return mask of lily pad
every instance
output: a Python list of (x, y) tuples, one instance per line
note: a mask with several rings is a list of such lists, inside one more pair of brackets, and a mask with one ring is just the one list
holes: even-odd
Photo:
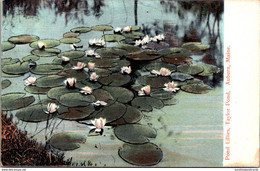
[(109, 25), (95, 25), (97, 26), (93, 26), (92, 29), (92, 30), (97, 31), (109, 31), (113, 30), (113, 27)]
[(99, 68), (95, 70), (96, 74), (100, 76), (98, 77), (106, 77), (110, 75), (111, 73), (112, 75), (112, 71), (111, 71), (107, 69), (101, 69)]
[(81, 81), (85, 80), (89, 78), (89, 76), (86, 72), (82, 71), (79, 71), (71, 69), (70, 70), (66, 70), (59, 73), (58, 74), (59, 76), (63, 76), (67, 78), (72, 78), (70, 77), (76, 78), (77, 81)]
[(170, 70), (171, 72), (175, 72), (176, 70), (176, 66), (172, 64), (159, 62), (155, 62), (151, 63), (145, 66), (145, 68), (146, 70), (151, 72), (153, 70), (158, 70), (158, 71), (162, 68), (166, 68)]
[(133, 92), (125, 88), (121, 87), (109, 87), (105, 86), (105, 87), (102, 88), (106, 90), (107, 90), (112, 96), (114, 100), (115, 100), (122, 103), (127, 103), (133, 99), (134, 95), (135, 94), (131, 93)]
[(123, 147), (119, 149), (118, 153), (121, 158), (127, 162), (134, 165), (141, 166), (150, 166), (158, 164), (162, 159), (163, 157), (163, 153), (161, 149), (156, 145), (151, 143), (147, 143), (145, 144), (138, 145), (128, 144), (124, 144)]
[(169, 48), (161, 50), (160, 50), (157, 52), (161, 55), (166, 55), (171, 54), (171, 57), (189, 57), (191, 55), (189, 51), (185, 49), (181, 48), (176, 48), (176, 47), (174, 48)]
[(106, 48), (100, 48), (96, 50), (96, 54), (97, 53), (102, 57), (117, 58), (125, 56), (128, 54), (126, 50), (125, 52), (125, 50), (113, 47), (108, 47)]
[(21, 59), (25, 62), (28, 62), (29, 60), (34, 61), (36, 61), (40, 59), (40, 57), (35, 55), (29, 55), (24, 57)]
[(128, 75), (124, 75), (116, 73), (111, 75), (110, 75), (106, 77), (100, 78), (98, 81), (102, 84), (108, 86), (121, 86), (126, 84), (130, 82), (131, 81), (131, 77)]
[(2, 77), (7, 78), (13, 78), (23, 76), (21, 75), (7, 74), (3, 72), (1, 74)]
[(123, 125), (117, 126), (114, 130), (114, 132), (117, 138), (122, 141), (133, 144), (142, 144), (150, 142), (148, 138), (154, 138), (158, 135), (157, 134), (156, 130), (148, 126), (143, 125), (139, 124), (125, 124), (127, 125)]
[(205, 50), (209, 49), (210, 47), (209, 45), (205, 45), (200, 42), (187, 42), (189, 43), (184, 43), (182, 46), (182, 48), (186, 49), (192, 52), (204, 51)]
[(13, 58), (1, 58), (1, 65), (2, 67), (6, 65), (14, 64), (20, 62), (20, 59), (16, 58), (12, 59)]
[(140, 28), (139, 26), (131, 26), (131, 30), (133, 31), (137, 31), (141, 29)]
[(19, 62), (17, 63), (3, 66), (2, 71), (8, 74), (13, 74), (15, 75), (24, 74), (28, 72), (29, 72), (28, 62)]
[(173, 80), (183, 81), (191, 79), (193, 79), (193, 76), (189, 75), (190, 74), (178, 73), (173, 73), (172, 72), (171, 77)]
[(74, 28), (70, 30), (71, 32), (76, 33), (86, 33), (92, 30), (90, 29), (92, 28), (86, 27), (76, 27), (78, 28)]
[(199, 74), (199, 73), (203, 72), (204, 69), (201, 65), (193, 64), (190, 65), (188, 64), (184, 65), (181, 65), (177, 67), (177, 71), (183, 73), (193, 75)]
[(125, 59), (119, 59), (121, 60), (117, 60), (116, 66), (112, 67), (113, 68), (108, 68), (110, 71), (115, 72), (121, 72), (121, 67), (126, 66), (130, 66), (131, 65), (130, 61), (129, 61)]
[(55, 87), (65, 84), (63, 83), (65, 79), (66, 81), (66, 77), (57, 75), (47, 75), (49, 76), (44, 76), (37, 79), (36, 82), (36, 86), (39, 87), (43, 88), (50, 87)]
[(31, 72), (35, 74), (42, 75), (49, 75), (56, 74), (62, 70), (63, 70), (63, 67), (59, 65), (45, 64), (39, 64), (41, 65), (37, 65), (35, 68), (31, 69)]
[(116, 48), (122, 49), (128, 52), (129, 53), (133, 53), (142, 51), (142, 49), (136, 46), (125, 44), (119, 44), (114, 47)]
[(203, 69), (204, 68), (203, 72), (198, 75), (203, 76), (211, 76), (215, 73), (217, 73), (221, 70), (219, 68), (213, 65), (202, 65)]
[(104, 101), (108, 103), (110, 101), (114, 100), (114, 99), (108, 91), (101, 89), (97, 89), (93, 91), (92, 95), (95, 97), (96, 101), (98, 100), (100, 101)]
[(1, 43), (2, 46), (1, 47), (2, 51), (7, 51), (13, 49), (15, 46), (16, 45), (12, 43), (7, 41), (5, 41)]
[(74, 150), (80, 147), (80, 145), (78, 145), (86, 142), (86, 137), (82, 135), (72, 132), (62, 132), (60, 133), (54, 134), (49, 140), (49, 144), (53, 147), (59, 150), (65, 151), (69, 151)]
[(40, 57), (49, 57), (58, 55), (61, 51), (60, 49), (54, 48), (47, 48), (43, 50), (35, 49), (31, 51), (32, 54)]
[(78, 120), (83, 119), (87, 117), (93, 113), (95, 111), (93, 106), (89, 105), (85, 107), (78, 107), (68, 108), (68, 112), (66, 113), (64, 113), (58, 116), (58, 118), (66, 120)]
[(41, 40), (35, 41), (31, 43), (30, 42), (30, 47), (34, 48), (38, 48), (38, 43), (41, 42), (44, 44), (45, 44), (46, 47), (44, 48), (52, 48), (57, 46), (60, 45), (60, 41), (52, 39), (43, 39)]
[(199, 94), (203, 94), (208, 93), (211, 89), (212, 91), (212, 88), (204, 84), (189, 84), (181, 86), (181, 88), (182, 90), (190, 93)]
[(163, 107), (164, 106), (163, 102), (159, 99), (154, 98), (150, 97), (136, 97), (131, 103), (133, 107), (135, 107), (140, 110), (142, 111), (151, 112), (153, 109), (153, 107), (159, 109)]
[(141, 76), (137, 78), (138, 83), (139, 83), (143, 85), (149, 85), (153, 88), (163, 88), (165, 83), (167, 83), (171, 81), (172, 80), (168, 77), (154, 76)]
[(11, 81), (9, 80), (3, 80), (2, 79), (1, 84), (2, 89), (4, 89), (10, 86), (11, 85)]
[(156, 42), (151, 42), (147, 44), (145, 48), (148, 49), (159, 50), (167, 48), (170, 46), (168, 43), (164, 42), (154, 43)]
[(23, 108), (31, 104), (35, 101), (35, 98), (33, 96), (25, 97), (25, 93), (8, 93), (10, 94), (5, 94), (1, 96), (1, 102), (2, 110), (5, 111), (17, 110), (18, 109)]
[(67, 93), (69, 94), (65, 94), (61, 96), (60, 95), (60, 99), (59, 102), (65, 106), (70, 107), (78, 107), (82, 106), (83, 107), (87, 106), (93, 102), (95, 101), (95, 97), (92, 95), (83, 95), (79, 93)]
[(143, 116), (141, 111), (136, 108), (131, 106), (127, 106), (127, 110), (125, 114), (124, 113), (123, 118), (126, 122), (127, 123), (135, 123), (141, 120), (142, 116)]
[(80, 34), (81, 33), (68, 32), (63, 34), (63, 38), (75, 38), (79, 36)]
[(117, 34), (106, 34), (102, 36), (102, 39), (106, 41), (107, 42), (119, 42), (125, 39), (125, 37), (121, 35)]
[(163, 62), (171, 63), (177, 65), (190, 64), (192, 62), (192, 58), (190, 57), (183, 56), (179, 55), (178, 56), (170, 54), (166, 55), (161, 58)]
[(178, 100), (174, 98), (170, 99), (162, 100), (164, 104), (164, 106), (168, 106), (175, 105), (178, 103)]
[(81, 40), (78, 38), (63, 38), (59, 40), (61, 41), (59, 42), (66, 44), (79, 43)]
[(59, 54), (58, 57), (62, 57), (63, 56), (67, 57), (71, 59), (75, 59), (83, 57), (85, 54), (85, 52), (77, 50), (75, 51), (66, 51)]
[(18, 36), (14, 36), (9, 38), (8, 41), (13, 43), (16, 44), (25, 44), (33, 42), (39, 40), (39, 37), (34, 35), (20, 35)]
[(157, 89), (159, 90), (152, 91), (150, 94), (151, 97), (160, 99), (161, 100), (167, 100), (173, 98), (173, 93), (167, 92), (161, 89)]
[(145, 36), (144, 35), (144, 34), (140, 32), (134, 31), (133, 31), (129, 33), (123, 33), (122, 35), (127, 38), (130, 39), (137, 40), (135, 39), (140, 39)]
[(86, 86), (90, 87), (91, 89), (92, 87), (92, 90), (100, 88), (102, 85), (97, 82), (92, 82), (85, 80), (81, 81), (76, 82), (76, 87), (80, 89)]
[(61, 96), (65, 94), (72, 93), (77, 93), (80, 91), (77, 89), (69, 89), (64, 86), (59, 86), (61, 87), (56, 87), (52, 88), (48, 91), (47, 95), (50, 99), (54, 99), (58, 101), (59, 101)]
[(26, 86), (24, 90), (29, 93), (34, 94), (47, 94), (47, 92), (51, 89), (49, 88), (45, 88), (29, 85), (31, 86)]
[(104, 58), (106, 59), (93, 59), (91, 62), (95, 63), (95, 66), (98, 68), (110, 68), (115, 66), (117, 65), (116, 61), (117, 62), (116, 60), (108, 58)]
[(134, 60), (139, 60), (137, 61), (141, 60), (145, 61), (154, 60), (160, 58), (157, 52), (155, 51), (149, 50), (145, 50), (147, 51), (144, 51), (132, 53), (128, 55), (127, 54), (127, 58)]

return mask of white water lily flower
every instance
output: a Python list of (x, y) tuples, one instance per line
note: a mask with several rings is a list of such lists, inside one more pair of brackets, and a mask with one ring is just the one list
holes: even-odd
[(91, 94), (92, 92), (92, 88), (87, 86), (86, 86), (82, 88), (80, 92), (80, 93), (85, 94)]
[(164, 84), (165, 88), (163, 88), (163, 90), (168, 91), (175, 92), (181, 88), (177, 88), (177, 84), (176, 84), (172, 81), (173, 82), (166, 83)]
[(147, 85), (147, 86), (140, 88), (142, 89), (138, 91), (138, 96), (142, 96), (149, 95), (151, 90), (151, 89), (150, 85)]
[(101, 132), (101, 131), (105, 125), (106, 123), (106, 119), (104, 119), (101, 117), (98, 119), (95, 118), (95, 120), (91, 120), (92, 124), (96, 127), (95, 132)]
[(87, 56), (95, 56), (95, 54), (94, 50), (89, 50), (85, 52)]
[(143, 44), (142, 41), (143, 40), (136, 40), (135, 42), (135, 46), (139, 46)]
[(101, 56), (99, 54), (95, 53), (94, 56), (95, 54), (95, 58), (101, 58)]
[(67, 78), (64, 82), (64, 84), (68, 87), (74, 87), (75, 83), (76, 83), (76, 79), (74, 78)]
[(162, 34), (160, 34), (156, 36), (156, 39), (160, 41), (165, 39), (164, 35)]
[(75, 44), (71, 44), (70, 47), (71, 49), (75, 51), (76, 49)]
[(95, 66), (95, 63), (91, 62), (88, 62), (88, 69), (90, 70), (94, 70)]
[(124, 66), (122, 67), (121, 68), (121, 73), (125, 73), (130, 74), (132, 70), (131, 71), (131, 66), (126, 67), (128, 66)]
[(90, 76), (90, 81), (98, 81), (96, 80), (100, 77), (95, 73), (97, 72), (93, 72)]
[(36, 79), (36, 77), (30, 77), (26, 79), (24, 85), (27, 86), (31, 85), (35, 85)]
[(66, 62), (70, 61), (70, 58), (65, 56), (62, 56), (60, 57), (62, 61)]
[(150, 41), (150, 37), (147, 35), (143, 38), (142, 43), (143, 45), (149, 43)]
[(127, 26), (123, 28), (123, 31), (126, 32), (130, 32), (131, 30), (131, 26)]
[(86, 65), (85, 64), (81, 62), (77, 62), (77, 66), (73, 66), (72, 69), (78, 70), (83, 69)]
[(97, 100), (97, 101), (92, 103), (92, 105), (97, 106), (104, 106), (108, 104), (104, 101), (101, 101)]
[(156, 75), (160, 75), (160, 71), (156, 70), (152, 70), (151, 73)]
[(155, 37), (151, 37), (150, 40), (152, 42), (157, 42), (157, 38)]
[(59, 106), (54, 103), (48, 103), (47, 106), (47, 111), (43, 111), (47, 114), (51, 114), (55, 112), (56, 112), (59, 107)]
[(44, 49), (46, 46), (47, 45), (43, 42), (39, 41), (37, 44), (37, 47), (40, 49)]
[(116, 33), (121, 33), (122, 32), (122, 28), (118, 27), (113, 31)]
[(160, 71), (160, 75), (163, 76), (168, 76), (172, 73), (171, 72), (169, 69), (165, 68), (161, 68)]
[(102, 46), (106, 45), (105, 44), (105, 41), (103, 39), (99, 39), (93, 38), (95, 39), (89, 40), (89, 45)]

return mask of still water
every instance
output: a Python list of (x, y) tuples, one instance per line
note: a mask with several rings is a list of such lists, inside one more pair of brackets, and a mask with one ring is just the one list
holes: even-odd
[[(122, 27), (130, 25), (136, 25), (141, 26), (143, 33), (153, 36), (159, 33), (166, 35), (166, 41), (172, 47), (178, 47), (184, 42), (197, 41), (207, 44), (214, 48), (206, 54), (196, 54), (192, 55), (193, 63), (203, 63), (212, 64), (222, 68), (223, 18), (223, 2), (201, 2), (185, 3), (181, 1), (159, 0), (133, 0), (129, 1), (123, 0), (62, 0), (58, 1), (50, 0), (29, 1), (25, 0), (21, 1), (4, 1), (3, 6), (2, 31), (2, 41), (7, 41), (9, 37), (22, 34), (30, 34), (37, 35), (42, 39), (58, 39), (62, 38), (63, 34), (73, 28), (83, 26), (92, 26), (102, 24), (112, 25), (114, 27)], [(222, 166), (222, 99), (223, 95), (222, 76), (220, 72), (217, 81), (205, 80), (205, 82), (214, 88), (208, 94), (192, 94), (181, 91), (175, 97), (178, 101), (177, 105), (167, 106), (159, 110), (155, 109), (149, 113), (145, 113), (140, 123), (151, 126), (157, 130), (157, 137), (150, 142), (157, 144), (163, 150), (163, 160), (155, 167), (189, 167), (193, 166), (200, 167), (218, 167)], [(125, 162), (118, 155), (118, 149), (123, 143), (116, 138), (111, 128), (107, 127), (105, 130), (105, 136), (99, 137), (87, 137), (87, 142), (77, 149), (73, 151), (65, 152), (65, 157), (68, 158), (72, 157), (73, 162), (79, 162), (90, 161), (97, 166), (122, 166), (131, 167), (132, 165)], [(87, 135), (90, 129), (84, 125), (71, 121), (63, 121), (55, 132), (67, 131), (79, 133), (83, 135)], [(44, 143), (44, 139), (43, 132), (35, 135), (40, 130), (46, 126), (45, 122), (37, 124), (27, 124), (23, 122), (19, 122), (18, 127), (24, 130), (27, 130), (29, 135), (33, 135), (39, 141)], [(31, 49), (28, 45), (18, 45), (13, 49), (2, 53), (2, 57), (21, 58), (30, 54)], [(26, 74), (22, 77), (9, 79), (13, 84), (2, 92), (2, 94), (13, 92), (24, 92), (23, 80), (32, 74)], [(88, 50), (88, 39), (99, 38), (102, 36), (102, 32), (92, 32), (79, 35), (81, 41), (79, 44), (84, 46), (83, 50)], [(53, 58), (41, 58), (37, 63), (42, 63), (51, 62)], [(57, 47), (63, 51), (67, 51), (70, 45), (62, 44)], [(36, 102), (45, 97), (44, 96), (35, 96)]]

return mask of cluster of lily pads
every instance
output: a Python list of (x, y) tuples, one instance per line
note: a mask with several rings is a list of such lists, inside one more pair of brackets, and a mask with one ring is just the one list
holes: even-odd
[[(204, 45), (199, 42), (184, 43), (181, 47), (171, 48), (164, 40), (164, 36), (160, 34), (160, 41), (147, 41), (144, 49), (136, 45), (137, 40), (142, 40), (146, 37), (138, 26), (131, 26), (113, 30), (113, 26), (105, 25), (73, 28), (70, 32), (65, 33), (61, 40), (42, 39), (34, 35), (24, 35), (14, 36), (2, 43), (2, 51), (7, 51), (20, 44), (29, 44), (32, 49), (31, 54), (20, 59), (16, 58), (2, 58), (2, 77), (18, 77), (28, 73), (42, 76), (38, 78), (31, 76), (24, 81), (24, 90), (31, 94), (43, 94), (47, 97), (37, 104), (33, 104), (36, 99), (32, 96), (25, 97), (25, 93), (10, 93), (2, 95), (2, 110), (6, 111), (17, 110), (16, 117), (25, 122), (37, 123), (49, 120), (56, 117), (62, 120), (69, 120), (87, 124), (92, 123), (97, 127), (88, 134), (101, 136), (105, 126), (113, 126), (116, 137), (125, 143), (118, 151), (119, 156), (128, 163), (141, 166), (155, 165), (160, 162), (163, 156), (162, 150), (155, 144), (151, 143), (149, 139), (156, 137), (157, 133), (155, 129), (138, 123), (143, 116), (142, 112), (151, 112), (154, 108), (160, 109), (167, 105), (174, 105), (178, 101), (173, 97), (181, 90), (191, 93), (200, 94), (208, 92), (212, 89), (194, 76), (208, 77), (220, 71), (218, 67), (211, 65), (192, 64), (191, 53), (202, 53), (210, 49), (209, 45)], [(52, 147), (63, 151), (72, 150), (80, 147), (79, 143), (84, 143), (87, 139), (69, 131), (52, 135), (48, 142)], [(84, 47), (76, 45), (81, 41), (78, 36), (91, 31), (103, 31), (103, 36), (99, 39), (89, 40), (89, 45), (83, 45), (94, 49), (85, 51), (79, 50)], [(37, 64), (37, 60), (44, 57), (53, 57), (52, 63)], [(61, 43), (70, 45), (71, 50), (62, 52), (57, 48)], [(7, 88), (12, 83), (7, 79), (2, 81), (2, 88)], [(106, 47), (111, 42), (118, 42), (116, 46)], [(106, 35), (105, 32), (113, 32)], [(157, 40), (155, 35), (154, 40)]]

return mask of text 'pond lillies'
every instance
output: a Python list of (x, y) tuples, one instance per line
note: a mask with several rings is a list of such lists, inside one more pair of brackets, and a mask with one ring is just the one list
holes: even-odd
[(77, 65), (72, 67), (72, 69), (76, 70), (80, 70), (84, 68), (84, 67), (87, 65), (81, 62), (77, 62)]
[(90, 81), (98, 81), (96, 80), (100, 77), (95, 73), (97, 72), (92, 72), (94, 73), (91, 73), (90, 77)]
[(152, 70), (151, 73), (157, 75), (165, 76), (169, 76), (171, 73), (171, 71), (169, 69), (165, 68), (161, 68), (160, 71), (156, 70)]
[(31, 85), (35, 85), (36, 79), (36, 77), (30, 77), (26, 79), (24, 85), (27, 86)]
[(65, 85), (69, 88), (73, 88), (75, 86), (76, 80), (75, 78), (67, 78), (64, 82)]
[(142, 96), (149, 95), (151, 90), (151, 89), (150, 85), (147, 85), (147, 86), (140, 88), (142, 89), (138, 91), (138, 96)]
[(47, 111), (43, 111), (47, 114), (52, 114), (56, 112), (58, 110), (59, 106), (54, 103), (48, 103), (47, 106)]
[(85, 94), (91, 94), (92, 92), (92, 88), (90, 87), (87, 86), (83, 87), (80, 91), (80, 93)]
[(130, 74), (132, 70), (131, 71), (131, 66), (126, 67), (128, 66), (124, 66), (122, 67), (121, 68), (121, 73), (125, 73)]
[(177, 84), (172, 81), (173, 82), (166, 83), (164, 84), (165, 88), (163, 88), (163, 90), (168, 91), (175, 92), (180, 89), (179, 87), (178, 89)]
[(104, 119), (101, 117), (98, 119), (91, 120), (91, 123), (96, 127), (95, 132), (101, 132), (106, 123), (106, 119)]

